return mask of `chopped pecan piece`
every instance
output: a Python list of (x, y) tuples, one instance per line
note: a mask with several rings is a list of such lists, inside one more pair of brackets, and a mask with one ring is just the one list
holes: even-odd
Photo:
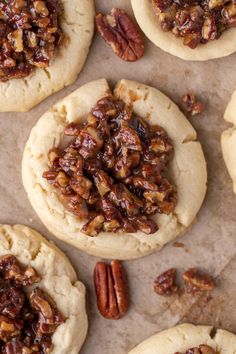
[(156, 138), (151, 139), (150, 149), (155, 152), (160, 154), (167, 153), (171, 152), (173, 149), (172, 143), (171, 145), (168, 140), (164, 140), (164, 139), (160, 137), (156, 137)]
[(170, 295), (178, 291), (178, 287), (175, 283), (176, 279), (176, 269), (172, 268), (163, 273), (157, 277), (154, 283), (154, 289), (157, 294), (162, 295)]
[(66, 134), (64, 135), (71, 136), (78, 136), (81, 130), (81, 126), (78, 124), (73, 122), (69, 124), (68, 124), (65, 129), (64, 133)]
[(119, 221), (115, 220), (110, 220), (112, 221), (108, 221), (104, 222), (104, 223), (103, 227), (105, 232), (117, 232), (117, 230), (121, 227), (121, 223), (120, 225)]
[(147, 217), (143, 216), (141, 217), (137, 217), (133, 220), (137, 223), (137, 229), (148, 235), (153, 234), (158, 231), (158, 227), (155, 221), (151, 220), (152, 219), (147, 219)]
[(100, 170), (94, 175), (94, 181), (99, 193), (102, 197), (107, 193), (110, 191), (111, 191), (113, 182), (112, 178), (107, 175), (104, 171)]
[(127, 279), (125, 271), (120, 261), (116, 260), (111, 262), (111, 265), (107, 264), (103, 262), (98, 262), (94, 270), (94, 284), (97, 297), (97, 302), (98, 308), (102, 316), (108, 319), (113, 319), (117, 320), (124, 316), (128, 309), (129, 300)]
[(0, 340), (7, 342), (9, 341), (11, 337), (15, 337), (20, 335), (21, 330), (21, 326), (20, 323), (8, 318), (8, 317), (1, 315), (0, 316)]
[(65, 320), (64, 318), (57, 309), (56, 305), (51, 298), (38, 288), (36, 288), (31, 292), (29, 300), (32, 308), (39, 312), (39, 321), (38, 332), (41, 333), (53, 333), (58, 326), (58, 325), (63, 323)]
[(102, 208), (104, 215), (105, 213), (106, 219), (106, 220), (110, 221), (115, 220), (119, 222), (119, 224), (122, 220), (122, 215), (118, 208), (111, 202), (108, 198), (104, 197), (101, 202), (102, 202)]
[(114, 166), (114, 170), (116, 178), (123, 179), (128, 177), (132, 172), (133, 168), (139, 165), (140, 159), (140, 153), (136, 151), (132, 151), (127, 149), (128, 148), (123, 148), (121, 152), (118, 156), (117, 160)]
[(175, 190), (168, 180), (162, 180), (161, 185), (159, 185), (156, 191), (152, 190), (144, 191), (143, 195), (147, 201), (155, 205), (158, 205), (160, 211), (165, 214), (170, 214), (174, 209), (176, 205)]
[(191, 268), (184, 272), (183, 277), (185, 284), (186, 291), (191, 294), (196, 294), (203, 291), (208, 291), (213, 289), (215, 285), (214, 280), (209, 276), (205, 274), (201, 274), (196, 268)]
[(7, 255), (0, 258), (0, 274), (3, 274), (4, 278), (13, 282), (17, 285), (19, 284), (24, 286), (28, 286), (38, 282), (40, 281), (40, 279), (37, 275), (34, 269), (30, 266), (29, 266), (24, 269), (20, 267), (15, 257), (11, 255)]
[(59, 158), (59, 165), (63, 171), (69, 174), (70, 174), (77, 170), (77, 166), (78, 160), (79, 159), (81, 158), (76, 150), (71, 148), (65, 153), (63, 157)]
[(12, 287), (8, 284), (4, 282), (0, 282), (0, 313), (6, 316), (14, 319), (14, 318), (18, 316), (21, 311), (25, 301), (25, 295), (18, 288)]
[(193, 116), (194, 116), (201, 113), (205, 110), (205, 108), (204, 104), (197, 100), (195, 94), (191, 92), (188, 93), (182, 97), (182, 101), (184, 102), (187, 112), (188, 112)]
[(90, 220), (82, 227), (81, 232), (82, 232), (90, 236), (97, 236), (100, 231), (101, 231), (103, 224), (105, 220), (104, 216), (101, 213)]
[(120, 9), (113, 8), (111, 11), (111, 14), (104, 15), (100, 13), (96, 17), (96, 22), (97, 28), (99, 32), (104, 39), (111, 47), (118, 56), (123, 60), (132, 62), (137, 60), (143, 56), (144, 52), (144, 47), (142, 39), (136, 26), (126, 12)]
[(88, 199), (90, 195), (90, 191), (92, 187), (92, 183), (90, 180), (83, 176), (76, 176), (76, 179), (71, 178), (70, 185), (74, 192), (75, 192), (79, 195), (84, 199)]
[(133, 218), (125, 218), (123, 219), (122, 228), (122, 232), (125, 232), (129, 234), (130, 233), (136, 233), (138, 229), (137, 226), (134, 221)]
[(87, 159), (88, 158), (94, 158), (97, 153), (102, 146), (103, 145), (103, 141), (102, 137), (99, 132), (99, 131), (92, 127), (88, 126), (88, 127), (83, 129), (80, 134), (81, 140), (81, 147), (79, 150), (79, 152), (83, 158)]
[(128, 216), (133, 216), (139, 213), (139, 208), (143, 208), (143, 202), (133, 194), (122, 184), (117, 184), (113, 186), (111, 191), (109, 195), (110, 200), (116, 205), (122, 209), (126, 212)]
[(143, 177), (139, 176), (135, 177), (134, 176), (133, 180), (132, 180), (135, 187), (145, 190), (153, 191), (157, 191), (158, 188), (156, 184), (148, 180)]
[(64, 202), (68, 209), (72, 212), (80, 219), (84, 219), (88, 217), (88, 209), (85, 200), (80, 197), (79, 195), (75, 194), (67, 195), (63, 194), (61, 195), (60, 196), (61, 200)]
[(119, 133), (116, 138), (121, 146), (124, 146), (131, 150), (140, 151), (142, 150), (142, 147), (140, 139), (138, 135), (135, 130), (130, 127), (126, 124), (122, 124), (121, 129), (120, 127)]

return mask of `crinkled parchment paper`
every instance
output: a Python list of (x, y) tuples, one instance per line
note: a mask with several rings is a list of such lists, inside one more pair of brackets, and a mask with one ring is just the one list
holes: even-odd
[[(87, 285), (87, 304), (90, 323), (89, 334), (81, 354), (124, 354), (141, 341), (152, 334), (176, 323), (189, 320), (195, 323), (206, 323), (220, 326), (236, 332), (236, 310), (234, 304), (236, 289), (236, 198), (233, 194), (231, 182), (224, 165), (220, 148), (220, 135), (227, 125), (222, 118), (226, 105), (236, 85), (235, 63), (236, 53), (227, 58), (200, 63), (186, 62), (165, 53), (145, 39), (145, 56), (136, 63), (126, 63), (117, 58), (98, 35), (95, 36), (91, 51), (85, 67), (76, 83), (46, 100), (30, 112), (22, 114), (0, 114), (0, 223), (22, 223), (33, 227), (52, 240), (67, 253), (77, 271), (79, 278)], [(194, 90), (207, 104), (207, 108), (203, 115), (190, 119), (197, 131), (199, 139), (203, 146), (208, 165), (209, 181), (208, 192), (203, 206), (199, 214), (198, 221), (188, 233), (178, 241), (184, 242), (185, 247), (177, 248), (170, 244), (159, 252), (142, 259), (125, 263), (129, 279), (131, 299), (130, 310), (124, 318), (116, 322), (103, 319), (99, 314), (96, 305), (93, 286), (93, 268), (97, 260), (55, 239), (45, 228), (35, 214), (29, 203), (21, 181), (21, 161), (23, 149), (32, 127), (41, 115), (54, 103), (84, 83), (105, 76), (112, 85), (121, 78), (135, 79), (159, 88), (177, 103), (181, 102), (180, 97), (189, 90)], [(152, 285), (154, 277), (171, 266), (181, 270), (196, 265), (216, 277), (218, 286), (213, 292), (211, 300), (201, 297), (192, 298), (186, 294), (180, 297), (161, 298), (153, 292)], [(109, 10), (112, 6), (124, 8), (133, 16), (129, 0), (112, 1), (96, 0), (98, 10)]]

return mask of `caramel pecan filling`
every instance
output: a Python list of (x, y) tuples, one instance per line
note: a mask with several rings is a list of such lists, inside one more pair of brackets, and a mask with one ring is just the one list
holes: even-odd
[(59, 24), (59, 17), (62, 13), (62, 8), (60, 0), (46, 0), (42, 1), (34, 0), (0, 0), (0, 81), (6, 81), (15, 78), (22, 78), (28, 76), (35, 67), (44, 68), (48, 67), (52, 58), (56, 47), (60, 44), (62, 37), (62, 31)]
[(218, 39), (225, 30), (236, 25), (236, 5), (234, 0), (165, 0), (152, 0), (153, 5), (158, 17), (161, 27), (165, 31), (172, 31), (172, 33), (178, 37), (183, 37), (184, 45), (188, 46), (193, 49), (200, 43), (204, 44), (211, 40)]
[(7, 354), (29, 354), (33, 353), (38, 354), (47, 354), (51, 352), (53, 348), (52, 341), (52, 336), (58, 326), (65, 321), (63, 317), (58, 310), (52, 299), (45, 293), (37, 287), (30, 291), (24, 288), (41, 281), (35, 270), (31, 267), (26, 268), (21, 266), (13, 255), (6, 255), (0, 259), (0, 353)]
[(158, 229), (157, 223), (150, 216), (156, 213), (170, 214), (176, 206), (176, 190), (166, 177), (167, 165), (173, 153), (173, 147), (166, 132), (159, 125), (151, 126), (145, 121), (133, 114), (131, 109), (120, 100), (114, 99), (111, 95), (99, 100), (87, 118), (87, 122), (83, 124), (72, 123), (65, 128), (65, 135), (73, 137), (66, 148), (55, 148), (48, 153), (51, 166), (50, 171), (45, 171), (43, 175), (57, 190), (61, 199), (69, 210), (73, 212), (79, 219), (87, 220), (81, 231), (89, 236), (96, 236), (100, 231), (111, 232), (121, 232), (134, 233), (139, 230), (144, 233), (149, 234), (155, 233)]
[[(217, 351), (215, 350), (211, 347), (207, 345), (203, 344), (198, 347), (195, 347), (187, 350), (185, 353), (186, 354), (217, 354)], [(184, 353), (176, 352), (176, 353), (173, 354), (184, 354)]]

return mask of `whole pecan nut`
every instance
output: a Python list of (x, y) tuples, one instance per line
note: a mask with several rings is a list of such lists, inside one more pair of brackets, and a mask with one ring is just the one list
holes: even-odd
[(116, 260), (111, 262), (111, 265), (107, 264), (104, 262), (98, 262), (95, 267), (94, 272), (94, 284), (97, 297), (97, 302), (98, 308), (102, 316), (108, 319), (113, 319), (117, 320), (124, 316), (128, 309), (129, 300), (127, 280), (125, 271), (120, 261)]
[(99, 13), (96, 17), (96, 22), (97, 28), (99, 32), (103, 38), (112, 48), (117, 55), (122, 59), (126, 61), (135, 61), (142, 57), (144, 53), (144, 47), (142, 39), (137, 28), (128, 14), (124, 10), (114, 8), (111, 10), (111, 14), (103, 14)]

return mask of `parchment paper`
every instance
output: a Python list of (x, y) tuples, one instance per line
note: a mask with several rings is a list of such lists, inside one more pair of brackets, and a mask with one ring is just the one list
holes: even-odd
[[(30, 112), (25, 114), (0, 114), (0, 223), (22, 223), (34, 228), (56, 243), (70, 258), (80, 278), (87, 286), (87, 306), (90, 325), (88, 337), (81, 354), (124, 354), (141, 341), (154, 333), (179, 322), (190, 321), (197, 323), (205, 323), (223, 327), (236, 332), (236, 310), (235, 306), (236, 282), (236, 198), (233, 194), (231, 182), (224, 165), (220, 148), (220, 134), (227, 126), (222, 117), (227, 103), (236, 85), (235, 63), (236, 53), (226, 58), (200, 63), (186, 62), (165, 53), (145, 39), (145, 56), (136, 63), (125, 63), (114, 55), (112, 51), (99, 36), (95, 35), (88, 61), (76, 83), (46, 100)], [(118, 321), (109, 321), (102, 318), (97, 311), (93, 285), (93, 269), (97, 259), (87, 255), (54, 238), (41, 223), (30, 205), (21, 182), (21, 161), (23, 149), (31, 129), (41, 115), (54, 103), (84, 83), (102, 77), (107, 78), (111, 84), (122, 78), (134, 79), (154, 86), (160, 89), (179, 104), (181, 96), (191, 89), (207, 103), (207, 108), (203, 115), (190, 119), (196, 129), (204, 150), (208, 165), (209, 181), (207, 196), (196, 223), (180, 240), (186, 247), (177, 248), (170, 244), (159, 252), (145, 258), (125, 263), (129, 278), (131, 301), (130, 310), (124, 318)], [(188, 294), (179, 297), (161, 298), (153, 292), (153, 280), (161, 272), (171, 267), (177, 267), (180, 271), (192, 266), (199, 267), (217, 278), (217, 287), (212, 294), (212, 299), (201, 297), (192, 298)], [(112, 1), (96, 0), (97, 10), (109, 11), (112, 7), (124, 8), (133, 16), (129, 0)]]

